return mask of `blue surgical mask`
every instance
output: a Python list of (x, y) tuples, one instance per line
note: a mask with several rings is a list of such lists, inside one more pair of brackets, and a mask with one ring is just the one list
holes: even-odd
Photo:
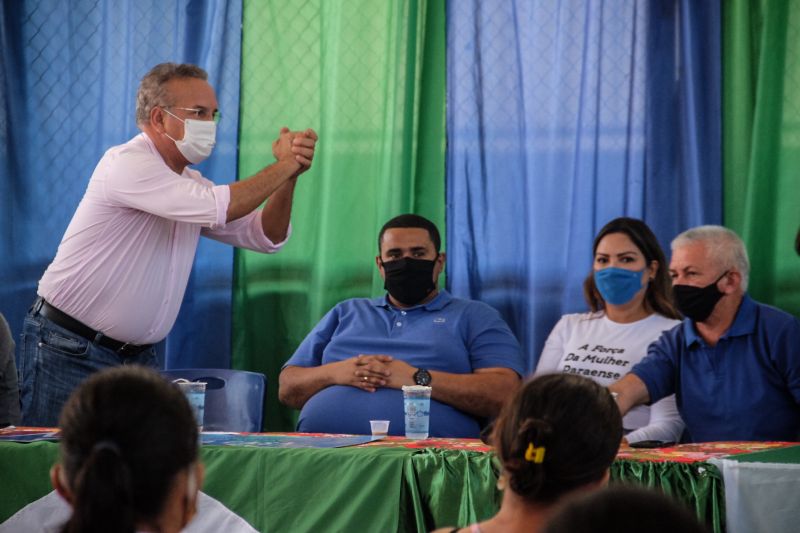
[(645, 269), (635, 271), (614, 267), (608, 267), (594, 272), (594, 278), (595, 284), (603, 299), (608, 303), (614, 305), (622, 305), (631, 301), (635, 295), (642, 287), (642, 276)]

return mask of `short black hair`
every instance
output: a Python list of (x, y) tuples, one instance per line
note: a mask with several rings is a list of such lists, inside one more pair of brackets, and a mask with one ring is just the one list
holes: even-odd
[(379, 233), (378, 240), (378, 253), (381, 253), (382, 238), (386, 230), (396, 228), (419, 228), (426, 229), (438, 255), (441, 244), (441, 240), (439, 231), (434, 223), (427, 219), (419, 215), (413, 214), (402, 214), (391, 219), (383, 225)]
[(571, 499), (551, 518), (545, 530), (546, 533), (597, 533), (611, 531), (618, 533), (630, 533), (644, 531), (651, 533), (670, 533), (678, 531), (686, 533), (705, 533), (709, 531), (698, 519), (696, 515), (682, 502), (655, 490), (625, 485), (617, 485)]

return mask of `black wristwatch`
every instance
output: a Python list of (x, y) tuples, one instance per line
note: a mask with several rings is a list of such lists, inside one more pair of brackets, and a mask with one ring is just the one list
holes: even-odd
[(425, 386), (429, 386), (431, 382), (432, 377), (428, 370), (420, 368), (414, 373), (413, 377), (416, 385)]

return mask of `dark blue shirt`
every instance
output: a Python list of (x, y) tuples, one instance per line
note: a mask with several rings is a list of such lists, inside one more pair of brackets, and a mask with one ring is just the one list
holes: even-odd
[(738, 441), (765, 441), (769, 440), (796, 441), (800, 435), (800, 321), (791, 315), (773, 307), (758, 303), (745, 295), (732, 325), (715, 346), (708, 346), (698, 334), (692, 321), (688, 319), (665, 333), (648, 348), (648, 355), (631, 370), (645, 383), (652, 401), (656, 401), (675, 392), (679, 411), (686, 424), (685, 442)]
[[(435, 298), (426, 304), (404, 309), (393, 307), (385, 296), (374, 299), (351, 299), (338, 304), (328, 312), (304, 340), (284, 366), (310, 367), (340, 361), (361, 354), (386, 354), (419, 368), (465, 374), (478, 369), (497, 367), (510, 368), (522, 376), (524, 371), (519, 344), (497, 311), (484, 303), (455, 298), (442, 289)], [(298, 431), (362, 434), (370, 434), (369, 419), (390, 419), (389, 434), (404, 435), (403, 399), (401, 390), (382, 388), (373, 393), (352, 386), (332, 386), (323, 389), (310, 398), (300, 412)], [(478, 437), (480, 429), (479, 421), (474, 417), (446, 404), (431, 399), (430, 435), (438, 437)], [(431, 386), (436, 387), (435, 378)]]

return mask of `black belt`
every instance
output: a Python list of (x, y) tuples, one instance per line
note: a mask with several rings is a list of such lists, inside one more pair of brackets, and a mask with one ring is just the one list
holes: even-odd
[(125, 357), (134, 356), (150, 348), (152, 344), (144, 345), (136, 345), (116, 340), (101, 333), (95, 330), (66, 314), (48, 303), (41, 297), (37, 303), (41, 302), (39, 309), (40, 314), (59, 326), (94, 343), (109, 349), (120, 355)]

